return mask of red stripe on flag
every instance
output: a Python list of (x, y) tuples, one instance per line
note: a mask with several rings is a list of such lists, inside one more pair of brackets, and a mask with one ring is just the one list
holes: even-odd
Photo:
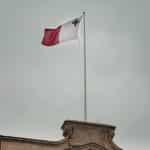
[(59, 35), (61, 27), (60, 25), (58, 28), (54, 29), (45, 29), (44, 34), (42, 41), (42, 44), (46, 46), (51, 46), (55, 45), (59, 43)]

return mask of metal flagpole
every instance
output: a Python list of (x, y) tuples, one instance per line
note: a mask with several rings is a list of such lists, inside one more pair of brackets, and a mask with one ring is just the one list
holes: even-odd
[(84, 57), (84, 121), (87, 121), (87, 81), (86, 83), (87, 78), (86, 65), (86, 37), (85, 22), (85, 12), (83, 12), (83, 29), (84, 27), (83, 34), (83, 43)]

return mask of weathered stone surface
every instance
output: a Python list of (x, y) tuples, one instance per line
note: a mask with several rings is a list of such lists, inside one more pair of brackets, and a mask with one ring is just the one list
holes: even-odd
[(110, 150), (120, 150), (120, 148), (114, 144), (113, 139), (113, 138), (115, 134), (115, 129), (116, 127), (114, 126), (102, 124), (98, 124), (94, 123), (77, 121), (67, 120), (69, 121), (65, 121), (63, 125), (62, 124), (63, 134), (68, 140), (70, 145), (74, 148), (76, 147), (78, 149), (95, 150), (99, 149), (100, 150), (105, 150), (103, 149)]
[(7, 136), (0, 136), (0, 150), (53, 150), (102, 150), (121, 150), (115, 143), (114, 145), (113, 139), (115, 130), (115, 126), (85, 122), (70, 120), (66, 120), (62, 126), (63, 133), (64, 139), (63, 139), (59, 141), (55, 141), (39, 140), (35, 139), (23, 138)]

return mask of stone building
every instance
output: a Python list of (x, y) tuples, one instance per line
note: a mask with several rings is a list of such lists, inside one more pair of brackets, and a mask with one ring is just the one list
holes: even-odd
[(63, 130), (63, 134), (64, 138), (62, 140), (58, 141), (53, 141), (41, 140), (26, 138), (15, 137), (7, 136), (0, 136), (0, 150), (121, 150), (113, 141), (114, 134), (115, 130), (115, 126), (107, 125), (103, 124), (99, 124), (87, 122), (76, 121), (70, 120), (65, 120), (61, 128)]

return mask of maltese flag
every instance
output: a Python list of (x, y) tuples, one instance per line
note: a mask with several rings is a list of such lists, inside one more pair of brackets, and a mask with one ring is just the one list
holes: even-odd
[(60, 43), (63, 42), (71, 40), (74, 40), (78, 38), (78, 32), (79, 26), (82, 16), (77, 18), (76, 18), (61, 25), (56, 28), (46, 28), (44, 31), (44, 35), (42, 40), (42, 44), (46, 46), (52, 46)]

